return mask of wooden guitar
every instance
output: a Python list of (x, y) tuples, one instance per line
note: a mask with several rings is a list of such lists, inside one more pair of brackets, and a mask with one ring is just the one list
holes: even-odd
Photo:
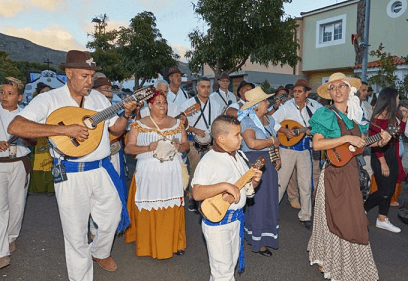
[(51, 136), (49, 139), (53, 147), (61, 153), (68, 156), (75, 157), (81, 157), (90, 153), (98, 147), (102, 137), (105, 119), (106, 120), (113, 117), (116, 113), (124, 108), (123, 103), (124, 102), (135, 101), (137, 102), (149, 99), (154, 95), (155, 89), (152, 85), (135, 91), (133, 95), (123, 100), (123, 102), (115, 104), (99, 112), (78, 107), (69, 106), (60, 108), (52, 112), (48, 117), (45, 124), (52, 125), (67, 125), (78, 124), (87, 127), (89, 135), (85, 141), (79, 143), (76, 139), (66, 136)]
[[(362, 154), (364, 151), (364, 147), (361, 148), (357, 148), (349, 143), (344, 143), (344, 144), (328, 150), (327, 149), (326, 154), (331, 164), (340, 167), (345, 165), (356, 155)], [(380, 133), (377, 134), (369, 137), (368, 136), (365, 140), (366, 143), (365, 146), (372, 144), (381, 140), (382, 138)], [(399, 132), (400, 128), (399, 126), (389, 126), (386, 131), (392, 136)]]
[(196, 103), (194, 104), (186, 109), (186, 110), (182, 112), (173, 118), (179, 119), (182, 115), (189, 116), (196, 112), (201, 108), (200, 104)]
[[(227, 212), (229, 207), (231, 204), (223, 199), (223, 195), (228, 195), (226, 191), (215, 196), (206, 199), (201, 203), (200, 212), (205, 218), (213, 222), (218, 222), (222, 220)], [(234, 185), (241, 190), (252, 178), (256, 173), (250, 168)], [(260, 156), (252, 166), (257, 169), (261, 169), (265, 165), (266, 161), (264, 157)]]
[(295, 121), (291, 120), (283, 120), (280, 124), (282, 127), (293, 130), (295, 134), (295, 136), (291, 138), (288, 138), (284, 133), (278, 132), (278, 134), (277, 134), (281, 144), (285, 146), (292, 146), (296, 144), (300, 141), (302, 140), (306, 133), (310, 128), (304, 127), (302, 125)]

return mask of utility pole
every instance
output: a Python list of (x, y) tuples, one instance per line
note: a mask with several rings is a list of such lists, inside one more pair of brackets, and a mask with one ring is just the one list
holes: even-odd
[(370, 1), (372, 0), (365, 0), (365, 8), (364, 29), (364, 41), (362, 44), (363, 49), (362, 70), (361, 77), (361, 81), (367, 82), (367, 67), (368, 59), (369, 41), (369, 33), (370, 13)]

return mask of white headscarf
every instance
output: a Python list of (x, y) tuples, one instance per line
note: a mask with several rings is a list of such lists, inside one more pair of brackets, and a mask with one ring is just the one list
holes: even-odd
[(357, 123), (361, 125), (363, 125), (367, 124), (367, 121), (363, 120), (363, 111), (360, 105), (360, 100), (358, 96), (356, 96), (358, 89), (352, 86), (346, 81), (342, 80), (345, 83), (349, 86), (350, 90), (347, 103), (348, 109), (347, 117), (351, 120), (353, 120)]

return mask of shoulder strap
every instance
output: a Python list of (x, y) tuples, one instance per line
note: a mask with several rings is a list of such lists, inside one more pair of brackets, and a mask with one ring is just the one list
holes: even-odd
[(244, 156), (242, 151), (238, 150), (237, 151), (237, 152), (240, 156), (245, 162), (247, 164), (248, 168), (251, 168), (251, 164), (250, 163), (245, 156)]
[[(193, 126), (194, 127), (196, 126), (201, 117), (202, 117), (204, 122), (207, 129), (209, 129), (209, 125), (211, 125), (211, 105), (209, 105), (209, 124), (208, 124), (206, 119), (204, 115), (205, 108), (207, 107), (207, 104), (210, 104), (210, 100), (209, 97), (206, 103), (203, 108), (200, 105), (200, 115), (197, 119)], [(199, 104), (201, 105), (201, 103), (198, 97), (196, 96), (194, 96), (195, 101)]]
[(187, 100), (188, 98), (188, 96), (183, 89), (184, 88), (180, 88), (184, 95)]
[[(225, 104), (225, 105), (229, 105), (228, 104), (227, 102), (221, 94), (219, 90), (217, 90), (218, 95), (219, 95)], [(228, 95), (228, 92), (227, 93)]]

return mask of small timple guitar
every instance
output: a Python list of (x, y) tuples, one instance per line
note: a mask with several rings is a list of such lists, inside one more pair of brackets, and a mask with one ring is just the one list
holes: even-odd
[[(344, 144), (328, 150), (327, 149), (326, 154), (331, 164), (340, 167), (345, 165), (356, 155), (362, 154), (364, 151), (364, 147), (361, 148), (357, 148), (349, 143), (344, 143)], [(381, 140), (382, 138), (380, 133), (369, 137), (365, 138), (366, 145), (365, 143), (365, 147)], [(386, 130), (392, 137), (400, 130), (400, 126), (390, 126)]]
[(113, 117), (116, 113), (124, 108), (123, 103), (124, 102), (136, 101), (137, 102), (149, 99), (154, 95), (156, 89), (152, 86), (151, 86), (135, 91), (133, 95), (123, 100), (123, 102), (113, 105), (99, 112), (78, 107), (69, 106), (60, 108), (52, 112), (48, 117), (46, 121), (46, 125), (67, 125), (78, 124), (87, 127), (89, 135), (85, 141), (79, 143), (76, 139), (66, 136), (51, 136), (49, 139), (53, 147), (61, 153), (68, 156), (75, 157), (81, 157), (90, 153), (98, 147), (102, 137), (105, 119), (106, 120)]
[(303, 126), (297, 122), (293, 120), (285, 120), (280, 123), (282, 127), (293, 130), (295, 134), (295, 136), (289, 139), (284, 133), (278, 132), (278, 137), (281, 144), (285, 146), (292, 146), (296, 144), (301, 140), (302, 140), (305, 135), (305, 134), (309, 128)]
[(200, 104), (196, 103), (194, 104), (186, 109), (186, 110), (182, 112), (173, 118), (179, 119), (182, 115), (189, 116), (196, 112), (201, 108)]
[[(202, 203), (200, 209), (201, 214), (207, 219), (213, 222), (218, 222), (222, 220), (227, 212), (229, 207), (231, 204), (223, 199), (223, 195), (227, 193), (225, 192), (217, 195), (213, 197), (205, 199)], [(234, 185), (240, 189), (242, 189), (252, 178), (255, 174), (254, 170), (250, 169), (237, 181)], [(266, 161), (264, 157), (260, 156), (252, 166), (253, 168), (260, 169), (265, 165)]]

